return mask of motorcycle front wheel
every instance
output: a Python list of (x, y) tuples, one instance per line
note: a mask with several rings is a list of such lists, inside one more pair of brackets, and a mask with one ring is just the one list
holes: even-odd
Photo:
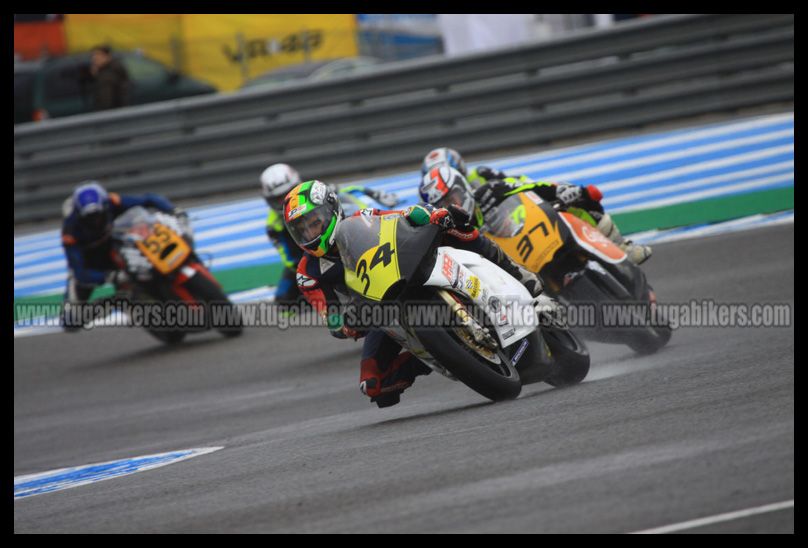
[[(426, 350), (460, 381), (473, 390), (492, 401), (501, 401), (515, 398), (520, 394), (522, 385), (519, 375), (510, 358), (497, 344), (496, 350), (485, 348), (475, 342), (473, 336), (463, 327), (413, 327), (414, 332)], [(423, 292), (422, 302), (438, 306), (449, 306), (437, 292)], [(462, 303), (464, 307), (470, 303)]]

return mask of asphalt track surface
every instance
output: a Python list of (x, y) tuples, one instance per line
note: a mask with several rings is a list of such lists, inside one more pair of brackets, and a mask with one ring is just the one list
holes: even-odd
[[(380, 410), (357, 390), (359, 343), (334, 340), (325, 331), (249, 329), (240, 339), (226, 340), (214, 333), (192, 336), (180, 348), (166, 349), (143, 332), (122, 328), (14, 339), (15, 475), (195, 447), (225, 446), (220, 451), (150, 471), (14, 501), (14, 529), (23, 532), (631, 532), (794, 499), (794, 330), (790, 328), (687, 328), (676, 331), (669, 346), (653, 356), (638, 357), (625, 347), (590, 344), (594, 365), (586, 382), (563, 391), (540, 384), (526, 386), (517, 400), (493, 405), (462, 385), (436, 375), (419, 378), (396, 407)], [(659, 245), (645, 268), (661, 302), (705, 298), (734, 303), (779, 302), (794, 304), (794, 225)], [(690, 530), (697, 532), (794, 532), (794, 507)]]

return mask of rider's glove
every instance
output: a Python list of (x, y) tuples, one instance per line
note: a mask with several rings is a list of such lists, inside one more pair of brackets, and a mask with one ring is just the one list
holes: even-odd
[(474, 228), (471, 224), (471, 214), (455, 204), (449, 204), (448, 209), (452, 218), (455, 227), (462, 232), (469, 232), (474, 230)]
[(399, 200), (396, 194), (377, 190), (371, 190), (367, 193), (370, 197), (378, 202), (383, 206), (392, 208), (398, 204)]
[(336, 338), (343, 339), (352, 338), (356, 340), (366, 335), (367, 333), (356, 330), (345, 325), (343, 317), (339, 314), (332, 314), (326, 318), (330, 334)]
[(452, 214), (448, 209), (442, 208), (436, 208), (431, 213), (429, 222), (432, 224), (437, 225), (446, 230), (456, 227)]
[(415, 206), (410, 206), (401, 212), (401, 215), (405, 217), (411, 226), (423, 226), (430, 223), (430, 217), (433, 209), (432, 206), (413, 205)]
[(505, 179), (507, 175), (503, 172), (486, 166), (481, 166), (476, 169), (476, 174), (487, 181), (500, 180)]
[(584, 197), (584, 190), (581, 186), (563, 183), (559, 183), (556, 188), (556, 198), (566, 205), (569, 205), (579, 201)]
[(365, 336), (366, 333), (353, 329), (347, 326), (342, 326), (340, 329), (330, 330), (331, 335), (337, 338), (341, 339), (345, 339), (352, 338), (356, 340)]
[(483, 185), (474, 191), (474, 199), (479, 205), (484, 216), (488, 214), (491, 210), (499, 205), (508, 197), (507, 193), (513, 191), (514, 187), (510, 184), (503, 181), (494, 181)]
[(595, 202), (600, 202), (603, 196), (601, 192), (596, 185), (588, 185), (586, 188), (586, 193), (589, 199)]

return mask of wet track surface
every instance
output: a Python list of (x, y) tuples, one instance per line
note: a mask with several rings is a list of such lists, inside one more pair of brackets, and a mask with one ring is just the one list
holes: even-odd
[[(584, 384), (560, 391), (543, 384), (526, 386), (517, 400), (493, 405), (462, 385), (434, 375), (418, 379), (395, 407), (379, 410), (357, 389), (360, 343), (333, 339), (323, 330), (248, 330), (243, 337), (228, 341), (214, 333), (192, 336), (178, 348), (164, 348), (144, 332), (124, 328), (16, 339), (14, 344), (15, 476), (65, 467), (194, 447), (225, 446), (220, 451), (151, 471), (14, 501), (15, 532), (631, 532), (794, 498), (794, 332), (792, 328), (686, 328), (676, 331), (669, 346), (653, 356), (637, 357), (626, 347), (590, 343), (593, 368)], [(794, 225), (659, 245), (645, 269), (662, 303), (702, 298), (734, 303), (778, 302), (794, 304)], [(793, 508), (693, 529), (699, 532), (790, 532), (794, 529)]]

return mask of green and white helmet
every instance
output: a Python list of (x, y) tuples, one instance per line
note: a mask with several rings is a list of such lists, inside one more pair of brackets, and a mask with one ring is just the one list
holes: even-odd
[(293, 188), (286, 196), (284, 202), (284, 222), (292, 237), (295, 241), (305, 252), (317, 257), (321, 257), (327, 254), (334, 244), (336, 227), (344, 217), (344, 213), (336, 192), (326, 184), (316, 180), (311, 180), (300, 184)]

